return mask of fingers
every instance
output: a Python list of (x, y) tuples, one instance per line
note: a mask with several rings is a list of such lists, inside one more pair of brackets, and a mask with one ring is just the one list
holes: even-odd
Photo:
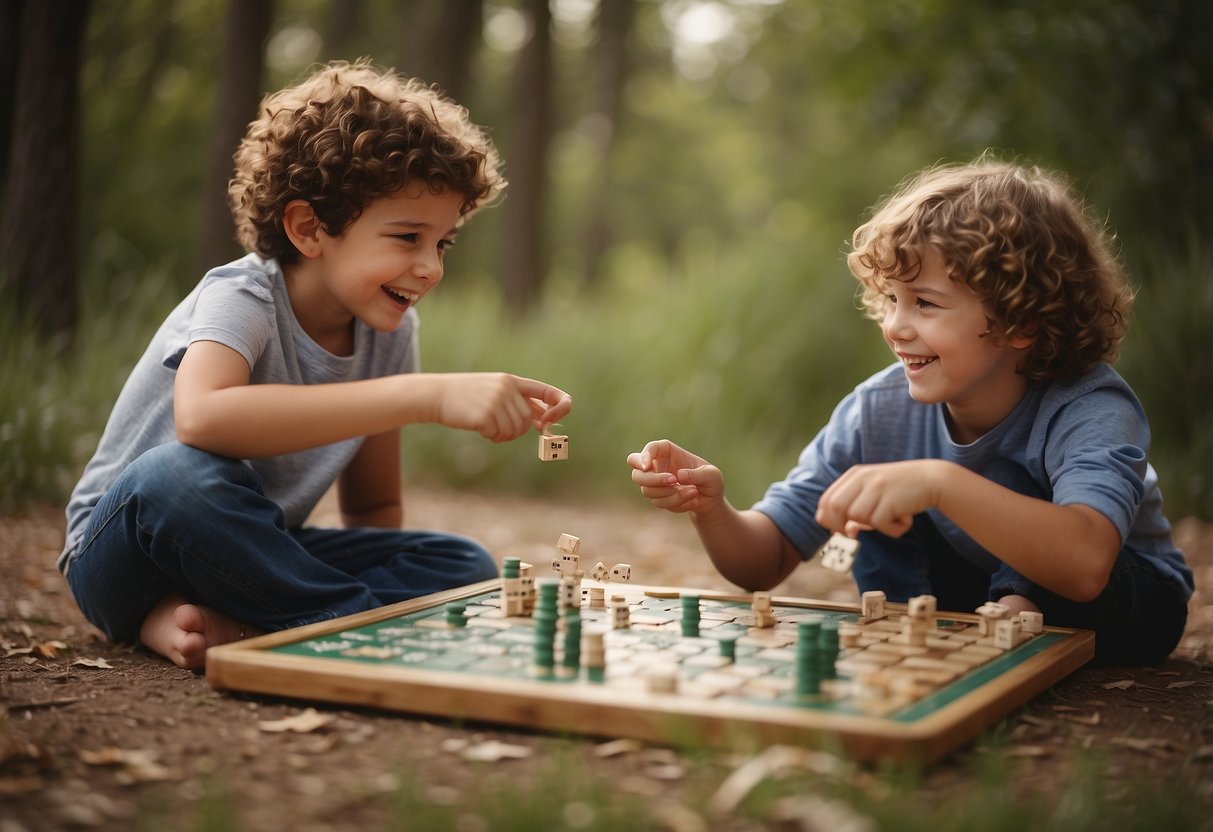
[(529, 399), (533, 411), (532, 420), (540, 431), (544, 430), (570, 413), (572, 408), (572, 399), (569, 394), (553, 386), (538, 380), (519, 376), (511, 376), (518, 391)]

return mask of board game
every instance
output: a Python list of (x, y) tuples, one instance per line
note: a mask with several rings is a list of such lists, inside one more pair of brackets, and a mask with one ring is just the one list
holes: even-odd
[(1091, 659), (1095, 635), (1012, 617), (992, 603), (973, 613), (937, 612), (931, 595), (897, 605), (865, 593), (863, 606), (793, 598), (631, 585), (598, 570), (598, 580), (519, 579), (508, 563), (505, 577), (342, 618), (212, 648), (207, 654), (206, 679), (215, 688), (381, 708), (460, 721), (484, 721), (562, 733), (622, 737), (691, 746), (742, 747), (792, 743), (836, 750), (861, 760), (935, 760), (953, 750)]

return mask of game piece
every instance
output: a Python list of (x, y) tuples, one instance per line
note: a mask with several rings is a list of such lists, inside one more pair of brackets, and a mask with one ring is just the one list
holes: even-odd
[(580, 539), (566, 533), (560, 536), (557, 543), (558, 556), (552, 561), (552, 570), (561, 575), (573, 576), (578, 570), (580, 559), (578, 552), (580, 544)]
[(611, 595), (610, 605), (612, 612), (612, 625), (614, 629), (630, 629), (630, 607), (627, 598), (623, 595)]
[(1020, 611), (1019, 616), (1023, 632), (1034, 635), (1043, 631), (1043, 614), (1036, 611)]
[(465, 615), (466, 604), (461, 602), (452, 602), (446, 605), (446, 623), (453, 627), (463, 627), (467, 626), (467, 619)]
[[(771, 743), (829, 746), (864, 760), (931, 760), (948, 752), (1091, 658), (1094, 641), (1091, 632), (1046, 626), (1034, 635), (1006, 620), (1012, 636), (978, 633), (984, 619), (980, 613), (936, 613), (924, 646), (901, 643), (903, 620), (930, 619), (930, 602), (888, 603), (889, 618), (865, 619), (859, 606), (799, 599), (769, 598), (773, 627), (753, 628), (753, 595), (619, 585), (611, 594), (613, 609), (595, 608), (589, 591), (580, 606), (559, 610), (559, 580), (537, 579), (534, 617), (507, 616), (507, 585), (520, 562), (503, 562), (503, 578), (329, 621), (209, 649), (206, 680), (214, 687), (386, 708), (459, 720), (485, 720), (558, 732), (581, 731), (667, 742), (693, 739), (707, 745)], [(682, 635), (683, 597), (698, 596), (699, 635)], [(674, 689), (655, 695), (648, 686), (667, 687), (654, 666), (675, 668)], [(628, 622), (626, 628), (612, 629), (616, 615)], [(467, 627), (447, 623), (448, 616), (462, 618)], [(800, 634), (805, 621), (817, 636)]]
[(648, 691), (654, 693), (675, 693), (678, 688), (678, 671), (676, 666), (666, 665), (658, 665), (649, 668), (645, 674), (646, 684)]
[(590, 608), (594, 609), (606, 609), (605, 596), (605, 588), (600, 586), (591, 586), (589, 589)]
[(520, 574), (520, 558), (511, 556), (503, 558), (502, 577), (503, 612), (507, 616), (521, 616), (525, 614), (524, 586)]
[(598, 561), (591, 572), (591, 578), (596, 581), (602, 581), (607, 580), (609, 576), (609, 572), (604, 563)]
[(993, 636), (994, 622), (1010, 617), (1011, 613), (1010, 608), (1003, 604), (991, 601), (987, 601), (976, 609), (976, 613), (980, 616), (980, 636)]
[(686, 638), (694, 638), (699, 636), (700, 616), (700, 597), (695, 594), (682, 594), (680, 601), (681, 607), (681, 635)]
[(621, 582), (629, 582), (631, 578), (631, 564), (621, 563), (612, 567), (611, 572), (611, 576), (613, 580)]
[(604, 631), (596, 629), (583, 631), (581, 650), (588, 680), (593, 683), (601, 683), (605, 681), (605, 658)]
[(535, 602), (535, 578), (531, 573), (533, 566), (525, 562), (520, 562), (519, 567), (519, 578), (521, 579), (523, 608), (521, 613), (527, 617), (532, 613)]
[(575, 577), (567, 575), (562, 575), (559, 579), (559, 608), (564, 609), (575, 608), (580, 607), (582, 601), (579, 590), (579, 582)]
[(865, 622), (883, 619), (886, 615), (885, 609), (886, 599), (886, 594), (882, 591), (877, 590), (864, 592), (861, 597), (861, 620)]
[(853, 564), (855, 555), (859, 545), (859, 541), (836, 532), (823, 546), (821, 550), (821, 558), (822, 566), (841, 573), (849, 572)]
[(1021, 634), (1021, 619), (1017, 616), (997, 620), (994, 624), (994, 646), (1006, 650), (1012, 649), (1019, 642)]
[(751, 605), (752, 615), (752, 626), (763, 629), (775, 627), (775, 618), (772, 610), (771, 593), (762, 591), (753, 592)]
[(569, 439), (567, 435), (545, 435), (541, 434), (539, 438), (538, 456), (541, 461), (567, 460), (569, 448)]

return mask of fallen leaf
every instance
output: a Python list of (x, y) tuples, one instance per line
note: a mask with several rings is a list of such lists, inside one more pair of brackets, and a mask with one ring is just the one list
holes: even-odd
[(633, 739), (623, 738), (599, 744), (593, 748), (593, 755), (600, 758), (609, 758), (637, 751), (642, 747), (641, 743)]
[(1086, 716), (1075, 714), (1061, 714), (1059, 718), (1079, 724), (1089, 726), (1094, 726), (1099, 724), (1101, 720), (1099, 712)]
[(99, 657), (94, 659), (86, 658), (80, 658), (71, 663), (73, 666), (77, 665), (87, 667), (101, 669), (114, 669), (105, 658)]
[(1168, 689), (1174, 689), (1185, 688), (1191, 685), (1195, 684), (1195, 680), (1186, 680), (1182, 681), (1171, 682), (1167, 686)]
[(1103, 686), (1104, 689), (1117, 689), (1124, 690), (1132, 687), (1135, 683), (1135, 681), (1131, 679), (1127, 679), (1106, 683)]
[(68, 649), (68, 645), (62, 641), (52, 640), (37, 644), (32, 646), (32, 652), (44, 658), (52, 659), (57, 657), (58, 651)]
[(524, 759), (532, 755), (532, 749), (525, 746), (507, 744), (495, 740), (492, 740), (470, 746), (461, 751), (461, 756), (465, 759), (478, 762), (496, 762), (506, 759)]
[(330, 714), (322, 714), (313, 708), (309, 708), (296, 715), (278, 720), (258, 721), (258, 729), (265, 732), (277, 733), (281, 732), (308, 733), (327, 726), (335, 720), (337, 716)]
[(1140, 751), (1149, 752), (1164, 752), (1172, 748), (1171, 741), (1159, 738), (1138, 738), (1116, 737), (1110, 740), (1111, 744)]
[(1045, 746), (1037, 745), (1016, 745), (1007, 749), (1007, 756), (1017, 758), (1040, 758), (1049, 757), (1054, 754), (1054, 749)]

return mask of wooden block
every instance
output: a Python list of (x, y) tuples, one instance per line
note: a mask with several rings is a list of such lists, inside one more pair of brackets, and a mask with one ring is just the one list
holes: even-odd
[(1043, 632), (1043, 614), (1035, 611), (1020, 611), (1019, 616), (1023, 632), (1029, 634), (1038, 634)]
[(859, 541), (836, 532), (821, 548), (821, 559), (822, 565), (834, 571), (842, 573), (849, 572), (853, 564), (855, 555), (859, 546)]
[(568, 460), (569, 444), (567, 435), (541, 435), (539, 439), (538, 454), (540, 460), (545, 461)]
[(884, 618), (885, 614), (886, 594), (882, 591), (869, 591), (863, 593), (861, 597), (861, 618), (865, 621), (872, 621)]

